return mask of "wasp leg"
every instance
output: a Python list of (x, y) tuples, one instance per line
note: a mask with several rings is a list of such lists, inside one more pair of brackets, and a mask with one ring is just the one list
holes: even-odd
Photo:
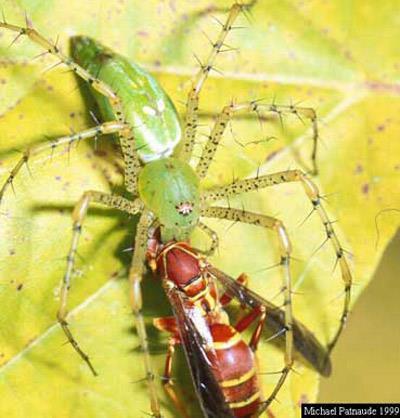
[[(228, 292), (225, 292), (220, 298), (220, 302), (222, 306), (225, 306), (229, 304), (233, 298)], [(246, 286), (248, 282), (249, 278), (245, 273), (243, 273), (235, 280), (241, 285)]]
[(256, 352), (258, 344), (259, 343), (262, 331), (266, 318), (266, 309), (262, 304), (252, 310), (245, 316), (239, 320), (235, 327), (240, 333), (247, 329), (254, 321), (258, 319), (257, 325), (251, 337), (249, 345), (252, 350)]
[(168, 345), (163, 378), (163, 385), (164, 389), (178, 411), (179, 411), (183, 418), (191, 418), (187, 410), (177, 394), (171, 377), (172, 375), (172, 367), (173, 357), (175, 350), (175, 345), (181, 344), (181, 342), (178, 331), (175, 318), (173, 317), (165, 317), (161, 318), (155, 318), (153, 321), (154, 326), (161, 331), (172, 334), (168, 341)]
[[(257, 306), (244, 316), (236, 323), (235, 328), (240, 334), (249, 327), (254, 321), (258, 319), (258, 322), (250, 340), (249, 347), (254, 351), (256, 351), (261, 335), (262, 330), (266, 319), (266, 308), (263, 305)], [(220, 298), (220, 302), (223, 307), (229, 304), (233, 297), (226, 291)], [(244, 272), (236, 280), (236, 282), (243, 286), (247, 285), (249, 278)]]

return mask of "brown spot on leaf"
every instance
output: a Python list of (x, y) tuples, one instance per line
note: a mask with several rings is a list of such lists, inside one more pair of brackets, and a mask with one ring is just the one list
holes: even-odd
[(361, 174), (364, 170), (362, 165), (361, 164), (357, 164), (356, 168), (355, 166), (354, 174)]
[(361, 188), (362, 193), (365, 195), (367, 195), (369, 192), (369, 185), (368, 183), (364, 183)]

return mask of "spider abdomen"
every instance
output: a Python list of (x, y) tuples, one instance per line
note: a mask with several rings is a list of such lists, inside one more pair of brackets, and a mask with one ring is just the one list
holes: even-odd
[[(92, 38), (84, 36), (76, 36), (71, 38), (72, 57), (96, 78), (108, 84), (121, 99), (125, 120), (133, 129), (135, 141), (135, 146), (142, 161), (146, 162), (170, 156), (181, 138), (181, 130), (180, 121), (174, 105), (168, 96), (156, 80), (148, 73), (133, 62), (105, 47)], [(103, 118), (107, 120), (115, 120), (116, 116), (107, 98), (92, 89)]]

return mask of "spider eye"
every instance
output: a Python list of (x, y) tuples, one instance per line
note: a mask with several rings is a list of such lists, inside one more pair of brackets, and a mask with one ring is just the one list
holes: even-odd
[(191, 202), (187, 202), (182, 202), (175, 206), (176, 209), (178, 213), (184, 216), (187, 216), (192, 213), (194, 206), (195, 205)]

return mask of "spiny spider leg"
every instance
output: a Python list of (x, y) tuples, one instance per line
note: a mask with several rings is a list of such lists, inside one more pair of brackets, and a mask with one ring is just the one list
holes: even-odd
[(57, 315), (58, 320), (68, 339), (68, 340), (79, 355), (87, 364), (96, 377), (97, 374), (88, 356), (80, 347), (70, 331), (66, 320), (67, 314), (67, 302), (74, 268), (75, 260), (83, 223), (89, 207), (90, 203), (94, 202), (101, 203), (109, 207), (115, 208), (128, 213), (135, 214), (141, 210), (142, 206), (140, 200), (130, 201), (119, 196), (95, 191), (88, 191), (83, 194), (81, 198), (75, 206), (72, 216), (73, 220), (73, 235), (70, 249), (67, 258), (67, 268), (62, 283), (60, 297), (60, 306)]
[(126, 127), (122, 122), (106, 122), (95, 127), (73, 134), (58, 138), (49, 142), (39, 144), (25, 150), (23, 155), (11, 171), (10, 174), (3, 185), (0, 190), (0, 203), (8, 187), (12, 185), (13, 181), (20, 171), (24, 164), (28, 164), (28, 161), (34, 156), (48, 150), (52, 151), (57, 147), (64, 145), (70, 146), (84, 139), (87, 139), (102, 135), (110, 134), (119, 132)]
[(321, 202), (321, 197), (317, 186), (300, 170), (288, 170), (286, 171), (261, 176), (254, 178), (241, 180), (233, 183), (227, 186), (213, 188), (204, 192), (202, 196), (202, 200), (208, 203), (229, 197), (283, 183), (294, 182), (300, 182), (307, 196), (310, 200), (314, 208), (318, 213), (326, 231), (327, 239), (331, 241), (333, 247), (341, 270), (341, 274), (344, 285), (345, 295), (343, 308), (339, 327), (334, 336), (328, 345), (328, 356), (335, 346), (344, 328), (349, 313), (351, 296), (352, 276), (343, 248), (340, 243), (325, 209)]
[(259, 112), (276, 114), (280, 117), (286, 114), (292, 114), (296, 115), (300, 118), (304, 117), (310, 120), (312, 124), (313, 134), (313, 146), (311, 158), (313, 168), (311, 173), (314, 175), (318, 173), (316, 162), (316, 158), (318, 138), (319, 134), (316, 113), (314, 109), (306, 107), (299, 107), (292, 105), (263, 104), (256, 101), (252, 101), (238, 104), (231, 104), (223, 108), (216, 121), (206, 144), (196, 168), (196, 172), (201, 179), (205, 178), (209, 168), (224, 132), (229, 122), (233, 117), (235, 113), (242, 112)]
[[(290, 265), (291, 245), (289, 237), (283, 224), (280, 220), (269, 216), (232, 208), (218, 207), (209, 207), (201, 210), (201, 215), (205, 217), (215, 218), (255, 225), (274, 230), (277, 234), (280, 245), (281, 259), (280, 263), (283, 271), (283, 283), (282, 292), (284, 296), (285, 318), (285, 346), (284, 367), (281, 372), (281, 375), (272, 393), (263, 404), (258, 415), (265, 411), (270, 404), (275, 398), (286, 379), (293, 365), (293, 332), (292, 330), (293, 318), (291, 296), (291, 282)], [(255, 339), (254, 343), (258, 343)]]
[(110, 86), (95, 77), (60, 51), (57, 45), (52, 43), (34, 29), (27, 19), (27, 26), (23, 27), (7, 23), (6, 21), (0, 21), (0, 28), (4, 28), (18, 33), (17, 37), (25, 35), (34, 43), (44, 48), (46, 52), (55, 56), (72, 71), (85, 81), (99, 93), (108, 99), (116, 117), (117, 121), (124, 124), (125, 128), (118, 131), (125, 163), (125, 184), (128, 191), (137, 196), (137, 174), (140, 168), (140, 162), (134, 144), (133, 131), (129, 126), (125, 124), (122, 104), (120, 99)]
[(231, 29), (234, 22), (240, 13), (251, 7), (257, 2), (253, 0), (248, 5), (236, 3), (231, 7), (227, 18), (215, 43), (213, 43), (212, 48), (204, 64), (202, 64), (200, 69), (192, 81), (192, 87), (189, 92), (187, 100), (185, 126), (180, 157), (184, 160), (189, 160), (191, 156), (195, 142), (198, 120), (198, 108), (200, 92), (212, 68), (216, 58), (224, 44), (226, 38)]
[(142, 312), (143, 301), (141, 287), (146, 257), (148, 235), (148, 231), (153, 221), (153, 218), (148, 210), (144, 210), (137, 225), (137, 230), (135, 238), (134, 251), (131, 267), (129, 272), (130, 292), (130, 297), (131, 307), (136, 321), (136, 327), (144, 357), (144, 362), (146, 373), (146, 377), (150, 396), (151, 410), (154, 418), (161, 418), (160, 408), (155, 381), (155, 376), (152, 365), (150, 355), (146, 330)]
[(209, 249), (203, 253), (207, 256), (212, 256), (215, 252), (219, 245), (219, 239), (217, 233), (209, 227), (200, 221), (197, 226), (200, 229), (208, 235), (211, 241), (211, 244)]
[[(137, 180), (141, 165), (135, 145), (134, 137), (132, 128), (125, 124), (122, 102), (112, 88), (102, 81), (95, 77), (89, 72), (62, 53), (58, 47), (36, 31), (27, 20), (27, 27), (16, 26), (3, 21), (0, 26), (4, 28), (18, 33), (18, 36), (25, 35), (33, 42), (42, 47), (49, 53), (57, 57), (69, 68), (97, 91), (108, 99), (118, 122), (126, 127), (118, 132), (125, 163), (125, 188), (135, 196), (137, 195)], [(136, 309), (137, 304), (141, 306), (140, 280), (132, 279), (134, 298), (132, 304), (138, 322), (137, 327), (142, 349), (145, 355), (145, 365), (151, 400), (151, 408), (154, 417), (161, 418), (159, 403), (154, 383), (154, 375), (151, 367), (146, 334), (144, 323), (140, 310)], [(69, 257), (66, 277), (62, 289), (62, 303), (58, 316), (61, 324), (69, 340), (76, 350), (89, 366), (94, 374), (95, 372), (87, 356), (79, 347), (69, 331), (65, 320), (66, 312), (66, 297), (72, 272), (72, 268), (80, 231), (74, 230), (73, 240)], [(82, 209), (82, 220), (86, 211), (83, 199), (74, 214), (74, 224), (81, 219), (80, 213)], [(135, 251), (134, 261), (132, 267), (132, 271), (138, 270), (138, 263), (144, 263), (144, 250), (139, 259)], [(141, 243), (145, 248), (147, 237), (142, 238), (137, 241), (135, 248)], [(142, 223), (138, 225), (139, 230), (144, 221), (142, 216)]]
[[(67, 297), (70, 286), (78, 243), (82, 228), (82, 224), (87, 212), (90, 203), (94, 202), (103, 204), (109, 207), (115, 208), (127, 213), (136, 214), (143, 210), (143, 203), (138, 199), (131, 201), (117, 195), (112, 195), (105, 193), (93, 191), (89, 191), (84, 193), (82, 197), (74, 209), (73, 214), (73, 237), (70, 251), (67, 260), (67, 270), (62, 284), (60, 309), (58, 313), (58, 319), (66, 334), (69, 341), (78, 353), (87, 364), (96, 376), (96, 372), (91, 363), (88, 356), (82, 351), (68, 328), (66, 320), (67, 308)], [(151, 363), (145, 326), (141, 311), (142, 307), (142, 296), (140, 284), (142, 279), (145, 257), (145, 253), (147, 246), (147, 232), (152, 220), (147, 211), (144, 211), (137, 226), (137, 230), (134, 253), (131, 268), (129, 274), (129, 278), (131, 285), (131, 305), (136, 321), (136, 325), (144, 357), (144, 361), (151, 402), (151, 407), (152, 413), (155, 418), (161, 418), (159, 403), (154, 380), (154, 375)]]

